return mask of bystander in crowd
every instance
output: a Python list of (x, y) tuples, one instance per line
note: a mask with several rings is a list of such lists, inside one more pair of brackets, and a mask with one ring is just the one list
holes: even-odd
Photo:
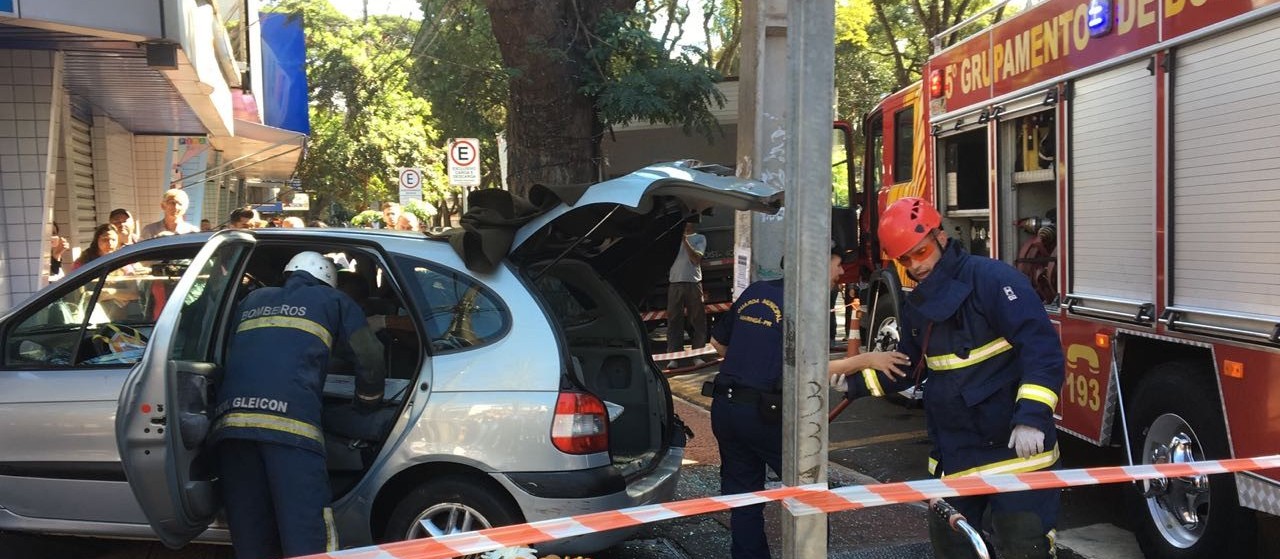
[(136, 223), (130, 211), (124, 208), (116, 208), (109, 213), (109, 222), (117, 232), (119, 239), (119, 243), (121, 247), (129, 245), (138, 241), (139, 237)]
[(199, 227), (186, 221), (184, 216), (189, 204), (189, 197), (183, 190), (175, 188), (165, 191), (160, 206), (164, 213), (164, 217), (159, 221), (149, 224), (143, 228), (140, 236), (141, 240), (145, 240), (157, 237), (161, 232), (167, 231), (177, 234), (182, 234), (199, 232)]

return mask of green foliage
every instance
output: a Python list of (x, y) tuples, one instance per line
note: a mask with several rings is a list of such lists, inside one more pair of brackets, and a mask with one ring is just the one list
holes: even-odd
[(351, 225), (355, 227), (369, 228), (373, 228), (375, 224), (383, 220), (383, 215), (381, 211), (369, 209), (371, 210), (365, 210), (357, 214), (350, 219)]
[(428, 202), (417, 200), (410, 200), (402, 206), (405, 212), (411, 213), (417, 217), (420, 223), (425, 224), (429, 223), (431, 217), (435, 216), (438, 212), (435, 206)]
[(356, 22), (338, 13), (326, 0), (283, 0), (268, 9), (303, 17), (307, 44), (307, 64), (312, 132), (309, 147), (299, 171), (304, 182), (317, 190), (317, 206), (322, 207), (334, 202), (349, 208), (368, 207), (393, 196), (397, 166), (424, 167), (423, 193), (439, 192), (445, 188), (443, 143), (437, 130), (430, 103), (411, 89), (410, 74), (413, 64), (409, 52), (419, 24), (400, 17), (380, 16)]
[(708, 38), (708, 48), (711, 66), (724, 75), (739, 75), (742, 31), (741, 17), (742, 11), (741, 0), (704, 0), (704, 33)]
[[(870, 10), (874, 17), (867, 20), (866, 26), (871, 52), (879, 58), (878, 63), (886, 67), (893, 75), (896, 89), (902, 88), (919, 79), (922, 66), (932, 52), (931, 38), (993, 4), (992, 0), (935, 0), (925, 3), (913, 0), (839, 0), (857, 6), (858, 11)], [(976, 30), (1000, 20), (1007, 14), (1003, 8), (971, 24), (968, 28), (941, 38), (942, 47), (946, 48)]]
[(722, 77), (716, 70), (700, 64), (704, 53), (695, 47), (684, 47), (677, 53), (669, 53), (661, 39), (652, 36), (648, 30), (652, 22), (636, 13), (605, 12), (594, 27), (595, 34), (586, 58), (596, 71), (585, 76), (581, 91), (595, 100), (600, 121), (607, 127), (638, 121), (679, 126), (685, 134), (699, 133), (712, 141), (720, 131), (712, 110), (724, 106), (724, 97), (714, 85)]
[(508, 85), (510, 73), (503, 65), (492, 31), (489, 16), (479, 0), (419, 0), (425, 17), (422, 26), (414, 41), (411, 77), (414, 90), (431, 102), (438, 127), (444, 138), (476, 138), (480, 140), (480, 161), (482, 188), (497, 185), (500, 180), (498, 150), (495, 138), (504, 129), (509, 92)]

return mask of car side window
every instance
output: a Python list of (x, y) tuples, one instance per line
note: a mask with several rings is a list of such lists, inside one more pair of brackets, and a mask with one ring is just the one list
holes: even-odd
[(438, 354), (461, 350), (487, 344), (502, 337), (510, 329), (510, 314), (497, 295), (466, 275), (449, 268), (415, 259), (400, 258), (400, 266), (409, 272), (409, 289), (417, 291), (422, 319), (434, 353)]
[(571, 328), (589, 323), (597, 317), (596, 304), (589, 296), (555, 276), (545, 275), (537, 279), (537, 287), (557, 321), (562, 327)]
[(5, 366), (26, 368), (55, 368), (129, 365), (139, 361), (163, 306), (198, 246), (155, 253), (145, 253), (94, 274), (75, 278), (76, 284), (59, 288), (62, 295), (18, 318), (3, 342)]

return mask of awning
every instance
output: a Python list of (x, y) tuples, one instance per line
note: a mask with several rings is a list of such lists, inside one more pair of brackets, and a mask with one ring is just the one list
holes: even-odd
[(215, 148), (223, 152), (222, 166), (209, 172), (219, 174), (226, 173), (239, 177), (267, 182), (283, 182), (292, 176), (302, 156), (307, 136), (302, 134), (245, 120), (234, 119), (234, 137), (210, 137)]
[(96, 113), (108, 115), (127, 130), (136, 134), (191, 136), (205, 135), (208, 131), (199, 116), (163, 74), (147, 64), (145, 51), (134, 41), (107, 38), (13, 24), (33, 25), (40, 23), (23, 20), (9, 20), (0, 24), (0, 49), (59, 51), (64, 53), (63, 87), (92, 105)]

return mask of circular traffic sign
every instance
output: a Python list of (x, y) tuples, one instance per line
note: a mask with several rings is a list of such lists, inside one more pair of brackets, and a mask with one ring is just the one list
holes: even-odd
[(476, 160), (478, 153), (477, 146), (469, 140), (455, 140), (449, 150), (449, 155), (450, 159), (455, 165), (464, 167), (472, 165)]
[(399, 184), (401, 188), (408, 189), (415, 189), (420, 186), (422, 179), (421, 172), (415, 168), (405, 168), (401, 170), (399, 177)]

